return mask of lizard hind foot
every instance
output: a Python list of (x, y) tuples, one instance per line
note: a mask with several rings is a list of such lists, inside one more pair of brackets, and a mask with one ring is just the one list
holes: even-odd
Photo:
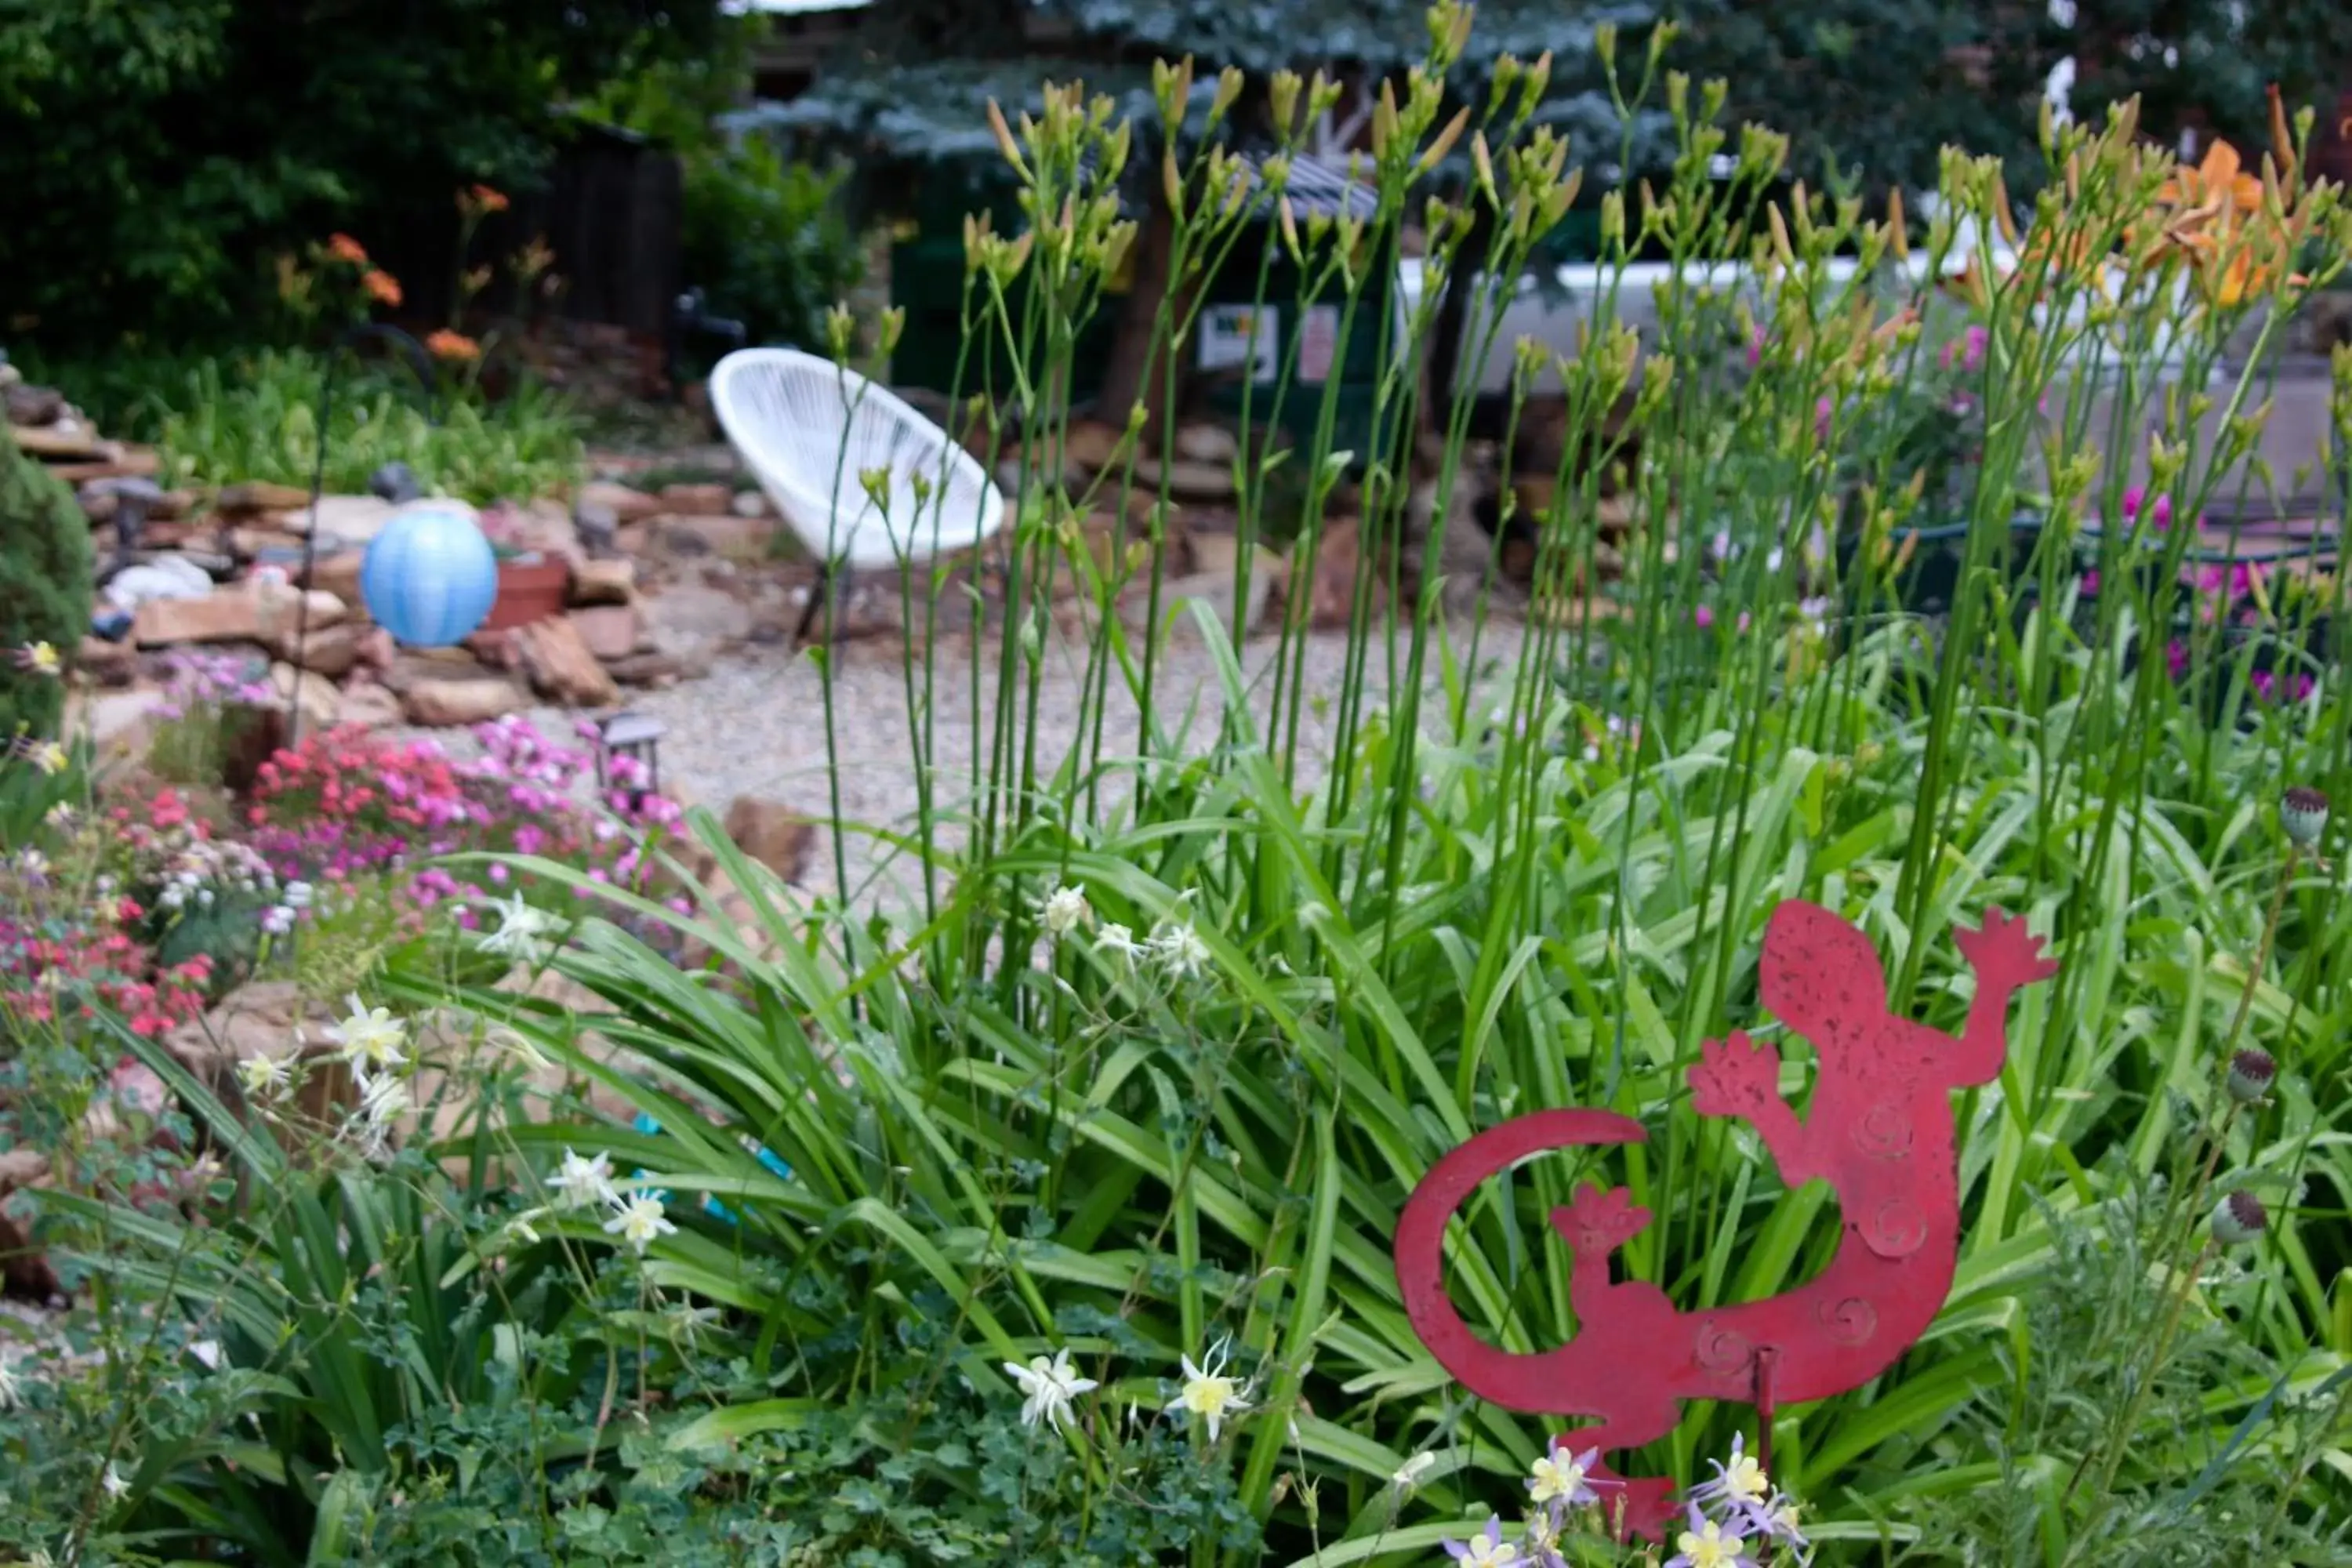
[(1580, 1187), (1570, 1204), (1554, 1207), (1549, 1217), (1552, 1226), (1578, 1258), (1606, 1258), (1649, 1225), (1653, 1215), (1647, 1208), (1633, 1204), (1630, 1190), (1621, 1185), (1606, 1192), (1590, 1184)]

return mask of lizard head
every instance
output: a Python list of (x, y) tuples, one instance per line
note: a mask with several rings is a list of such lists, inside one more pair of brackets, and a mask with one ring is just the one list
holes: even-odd
[(1819, 905), (1792, 900), (1780, 904), (1768, 922), (1759, 968), (1760, 995), (1766, 1008), (1825, 1055), (1856, 1042), (1887, 1018), (1886, 993), (1878, 953), (1860, 929)]

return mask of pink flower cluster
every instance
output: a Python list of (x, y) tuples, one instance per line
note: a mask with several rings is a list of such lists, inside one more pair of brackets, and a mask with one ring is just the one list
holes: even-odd
[[(581, 799), (596, 769), (594, 751), (559, 744), (517, 716), (476, 728), (479, 756), (461, 763), (429, 741), (395, 744), (351, 729), (317, 735), (262, 764), (248, 816), (255, 842), (279, 873), (339, 883), (424, 858), (466, 851), (553, 858), (585, 867), (594, 880), (640, 886), (647, 870), (627, 831), (669, 829), (683, 816), (677, 804), (646, 790), (643, 768), (629, 757), (614, 757), (608, 767), (604, 801), (618, 821), (600, 819)], [(408, 879), (409, 895), (425, 908), (448, 900), (479, 901), (486, 889), (438, 868), (425, 868)], [(510, 892), (522, 879), (504, 864), (492, 863), (488, 881)]]
[(163, 720), (179, 720), (193, 711), (236, 707), (267, 708), (280, 700), (266, 679), (257, 679), (255, 662), (238, 656), (184, 648), (173, 651), (165, 660), (166, 681), (160, 700), (148, 711)]
[[(119, 906), (101, 904), (82, 919), (47, 919), (32, 924), (0, 918), (0, 1015), (17, 1022), (50, 1023), (57, 1018), (58, 999), (69, 990), (82, 988), (124, 1017), (134, 1033), (155, 1038), (204, 1013), (212, 979), (212, 959), (201, 954), (151, 975), (152, 953), (123, 928), (142, 917), (139, 906), (126, 899)], [(109, 914), (120, 916), (121, 925), (105, 924)]]

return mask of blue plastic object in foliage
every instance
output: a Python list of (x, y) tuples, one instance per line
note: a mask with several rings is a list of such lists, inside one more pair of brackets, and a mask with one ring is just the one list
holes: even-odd
[[(790, 1180), (793, 1174), (788, 1164), (763, 1146), (753, 1151), (761, 1163), (782, 1180)], [(707, 1194), (701, 1205), (705, 1211), (730, 1224), (737, 1224), (736, 1215)], [(634, 1126), (637, 1131), (649, 1135), (658, 1134), (661, 1131), (659, 1123), (646, 1113), (639, 1112), (635, 1119)], [(666, 1203), (668, 1194), (656, 1194)], [(641, 1176), (646, 1173), (639, 1170), (637, 1174)]]
[(413, 507), (396, 515), (367, 546), (360, 575), (361, 593), (372, 617), (403, 645), (422, 647), (451, 646), (471, 634), (489, 614), (498, 594), (498, 563), (489, 542), (473, 519), (452, 507)]

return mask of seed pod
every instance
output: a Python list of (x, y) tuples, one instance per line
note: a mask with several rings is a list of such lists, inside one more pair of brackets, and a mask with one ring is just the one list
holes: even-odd
[(2232, 1100), (2241, 1103), (2253, 1103), (2268, 1095), (2276, 1079), (2276, 1062), (2268, 1052), (2255, 1047), (2237, 1051), (2232, 1058), (2226, 1081), (2227, 1091)]
[(2324, 834), (2329, 817), (2330, 803), (2323, 792), (2313, 788), (2298, 786), (2285, 790), (2281, 802), (2281, 824), (2290, 842), (2299, 848), (2308, 849), (2316, 846)]
[(2239, 1191), (2226, 1196), (2213, 1213), (2210, 1228), (2214, 1239), (2225, 1247), (2243, 1245), (2260, 1237), (2267, 1227), (2267, 1215), (2263, 1205), (2250, 1193)]

